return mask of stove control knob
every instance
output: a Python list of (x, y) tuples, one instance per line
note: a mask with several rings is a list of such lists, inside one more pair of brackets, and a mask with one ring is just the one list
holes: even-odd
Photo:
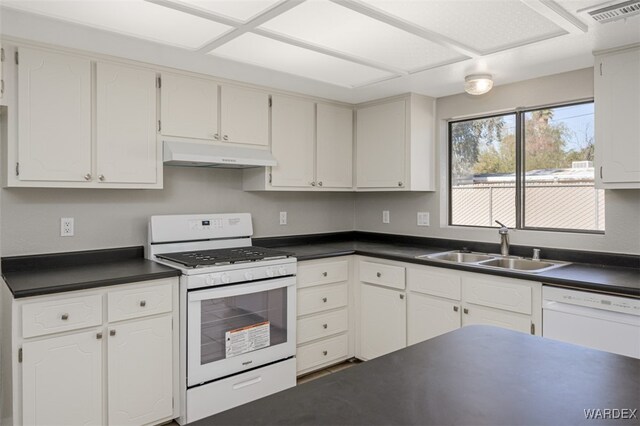
[(283, 276), (286, 275), (287, 275), (287, 271), (286, 268), (282, 267), (281, 266), (278, 270), (279, 275)]
[(228, 274), (224, 273), (221, 276), (221, 281), (226, 284), (230, 282), (231, 279), (230, 278)]
[(249, 272), (246, 272), (244, 275), (247, 280), (253, 280), (253, 274)]
[(275, 273), (274, 273), (273, 269), (269, 268), (265, 271), (267, 277), (274, 277)]

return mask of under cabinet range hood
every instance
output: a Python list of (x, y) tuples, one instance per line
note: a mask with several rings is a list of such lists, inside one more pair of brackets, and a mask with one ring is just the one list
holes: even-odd
[(246, 168), (270, 166), (278, 165), (275, 159), (268, 150), (250, 148), (246, 148), (207, 144), (172, 141), (164, 141), (163, 146), (163, 159), (165, 165), (177, 166), (200, 167), (223, 168)]

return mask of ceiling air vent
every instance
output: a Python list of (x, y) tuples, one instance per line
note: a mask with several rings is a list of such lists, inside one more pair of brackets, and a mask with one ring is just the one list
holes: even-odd
[(632, 1), (627, 1), (601, 8), (588, 12), (591, 17), (597, 22), (604, 23), (626, 18), (640, 13), (640, 0), (630, 0)]

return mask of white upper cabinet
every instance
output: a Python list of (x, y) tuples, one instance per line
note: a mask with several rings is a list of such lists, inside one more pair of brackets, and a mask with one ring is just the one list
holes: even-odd
[(317, 186), (328, 188), (349, 188), (353, 187), (352, 163), (353, 141), (353, 109), (326, 104), (317, 104), (316, 119), (316, 178)]
[(402, 97), (363, 105), (357, 109), (356, 124), (356, 188), (360, 191), (390, 190), (435, 191), (434, 154), (435, 99), (413, 94)]
[(264, 92), (230, 86), (221, 86), (221, 117), (220, 136), (223, 142), (268, 146), (269, 142), (269, 95)]
[(214, 81), (191, 77), (163, 73), (161, 81), (161, 134), (167, 136), (216, 140), (220, 139), (218, 128), (218, 86)]
[(0, 98), (1, 100), (4, 96), (5, 86), (4, 75), (3, 68), (4, 70), (5, 53), (4, 49), (0, 43)]
[(595, 110), (595, 145), (596, 183), (598, 187), (607, 189), (622, 188), (640, 188), (640, 78), (640, 46), (602, 54), (596, 57), (594, 70)]
[(127, 67), (105, 63), (97, 63), (97, 182), (138, 183), (155, 183), (157, 170), (156, 135), (156, 75), (154, 71)]
[(311, 187), (314, 183), (314, 129), (315, 105), (312, 101), (285, 96), (273, 96), (272, 112), (272, 153), (278, 164), (272, 168), (272, 185), (288, 187)]
[(15, 168), (20, 181), (54, 181), (83, 182), (91, 180), (92, 169), (91, 134), (91, 62), (87, 59), (30, 48), (19, 48), (18, 82), (18, 138), (17, 161), (20, 166), (8, 164), (10, 169)]

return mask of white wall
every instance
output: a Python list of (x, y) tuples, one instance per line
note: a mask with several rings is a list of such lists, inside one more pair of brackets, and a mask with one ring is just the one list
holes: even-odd
[[(437, 99), (437, 174), (439, 178), (439, 191), (435, 193), (357, 193), (355, 216), (357, 230), (478, 241), (499, 242), (497, 230), (491, 229), (451, 227), (447, 226), (447, 120), (515, 109), (519, 107), (532, 107), (578, 100), (593, 97), (593, 70), (590, 68), (496, 87), (486, 95), (475, 97), (465, 94), (460, 94)], [(511, 243), (516, 244), (613, 252), (640, 254), (640, 190), (605, 191), (606, 216), (605, 235), (561, 233), (534, 231), (516, 231), (511, 234)], [(429, 211), (431, 216), (431, 227), (417, 227), (415, 214), (419, 211)], [(390, 210), (391, 224), (382, 224), (382, 210)]]
[[(246, 192), (242, 191), (242, 170), (164, 167), (164, 190), (107, 190), (18, 188), (2, 189), (0, 209), (0, 233), (2, 241), (2, 256), (83, 250), (140, 245), (146, 244), (148, 216), (155, 214), (249, 212), (253, 214), (254, 236), (269, 236), (354, 230), (354, 195), (350, 193)], [(60, 217), (75, 217), (75, 237), (60, 237)], [(288, 211), (288, 226), (279, 226), (279, 211)]]

